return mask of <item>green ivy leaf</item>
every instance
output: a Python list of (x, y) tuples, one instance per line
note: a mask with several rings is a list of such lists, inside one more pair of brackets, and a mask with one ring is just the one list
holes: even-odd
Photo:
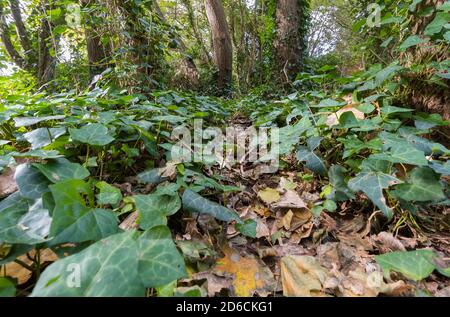
[(74, 141), (78, 141), (84, 143), (97, 146), (103, 146), (110, 143), (114, 141), (114, 138), (108, 134), (108, 130), (106, 126), (98, 123), (93, 123), (82, 127), (79, 129), (75, 129), (71, 128), (69, 130), (71, 137)]
[(145, 230), (150, 229), (156, 226), (163, 225), (167, 225), (167, 217), (176, 213), (181, 207), (181, 203), (180, 199), (178, 195), (172, 195), (174, 196), (155, 194), (151, 194), (147, 195), (136, 195), (135, 198), (136, 208), (140, 215), (140, 227)]
[(195, 192), (189, 189), (186, 189), (183, 194), (182, 199), (183, 208), (188, 211), (203, 214), (208, 214), (219, 220), (226, 221), (235, 221), (239, 223), (243, 223), (239, 216), (236, 212), (229, 209), (209, 200), (204, 198)]
[(39, 128), (30, 132), (24, 134), (24, 138), (31, 144), (31, 149), (35, 150), (41, 148), (50, 144), (56, 139), (66, 133), (66, 128), (61, 127), (59, 128)]
[(59, 158), (50, 160), (45, 164), (36, 163), (32, 165), (35, 167), (52, 182), (54, 183), (71, 179), (84, 179), (90, 175), (89, 171), (78, 163), (73, 163), (68, 160), (64, 158)]
[(249, 237), (252, 238), (256, 238), (256, 234), (257, 234), (256, 230), (257, 226), (257, 222), (252, 219), (248, 219), (243, 222), (245, 223), (237, 223), (236, 225), (236, 229), (244, 235)]
[(97, 204), (98, 203), (103, 205), (108, 204), (114, 205), (117, 204), (121, 201), (122, 197), (122, 193), (121, 193), (120, 189), (117, 188), (107, 183), (107, 182), (102, 181), (97, 183), (96, 182), (96, 186), (100, 191), (101, 192), (96, 195), (97, 200)]
[(0, 297), (14, 297), (16, 293), (16, 289), (14, 283), (8, 278), (4, 277), (0, 277)]
[(450, 176), (450, 160), (443, 163), (442, 163), (435, 161), (430, 162), (430, 166), (435, 172), (444, 176)]
[(95, 241), (115, 233), (118, 231), (117, 218), (113, 212), (102, 209), (96, 209), (86, 206), (86, 199), (93, 205), (93, 193), (89, 183), (79, 180), (68, 180), (49, 186), (55, 202), (55, 208), (53, 212), (53, 221), (51, 226), (50, 233), (54, 238), (51, 242), (52, 245), (68, 242), (72, 242)]
[(20, 244), (33, 244), (45, 242), (45, 238), (48, 234), (51, 220), (47, 212), (42, 206), (41, 200), (38, 200), (29, 208), (28, 201), (17, 192), (0, 202), (0, 241), (7, 243)]
[(46, 297), (59, 296), (68, 297), (72, 296), (81, 297), (104, 297), (117, 296), (115, 297), (141, 296), (145, 296), (145, 288), (142, 283), (138, 273), (138, 261), (139, 254), (135, 238), (136, 232), (131, 231), (112, 235), (95, 243), (78, 253), (59, 260), (55, 262), (45, 269), (32, 292), (31, 296), (38, 297)]
[(355, 195), (349, 188), (345, 180), (345, 174), (347, 171), (343, 166), (333, 165), (329, 170), (328, 174), (330, 182), (333, 188), (333, 192), (326, 198), (331, 199), (338, 201), (345, 201), (351, 199), (355, 199)]
[(35, 117), (18, 117), (14, 118), (15, 126), (18, 127), (27, 127), (42, 122), (54, 120), (61, 120), (65, 118), (65, 115), (57, 115), (53, 116)]
[(396, 163), (408, 164), (420, 166), (427, 166), (428, 162), (425, 157), (424, 152), (417, 149), (413, 146), (407, 143), (406, 139), (403, 143), (399, 143), (394, 146), (390, 147), (390, 151), (378, 154), (372, 154), (369, 158), (380, 160), (384, 160), (389, 162)]
[(383, 189), (388, 188), (401, 182), (398, 179), (390, 175), (379, 172), (362, 172), (357, 174), (355, 178), (351, 179), (348, 184), (349, 188), (356, 192), (361, 191), (365, 193), (368, 197), (383, 213), (386, 217), (390, 219), (393, 215), (393, 211), (387, 206), (385, 198), (383, 194)]
[(418, 167), (413, 170), (409, 175), (407, 183), (398, 185), (392, 193), (395, 197), (408, 201), (418, 201), (422, 202), (429, 201), (437, 201), (445, 199), (446, 197), (439, 182), (440, 178), (433, 170), (428, 167)]
[(151, 287), (162, 286), (174, 280), (187, 276), (184, 260), (180, 253), (178, 251), (172, 239), (170, 231), (166, 226), (158, 226), (146, 231), (138, 240), (139, 260), (138, 269), (139, 275), (144, 286)]
[(19, 191), (24, 198), (33, 199), (37, 199), (41, 198), (43, 193), (48, 192), (48, 187), (50, 183), (48, 179), (37, 169), (30, 164), (26, 163), (18, 166), (16, 170), (14, 178), (15, 178)]
[(415, 35), (411, 35), (399, 46), (399, 50), (402, 51), (406, 51), (408, 48), (424, 43), (429, 41), (426, 39), (420, 38), (419, 36)]
[(450, 13), (448, 12), (437, 12), (436, 16), (432, 22), (428, 24), (424, 31), (424, 35), (431, 36), (440, 32), (445, 25), (450, 22)]
[(424, 249), (425, 250), (405, 251), (401, 251), (375, 256), (375, 260), (388, 275), (390, 271), (393, 271), (401, 273), (408, 278), (415, 281), (419, 281), (429, 276), (435, 268), (435, 264), (432, 262), (436, 255), (433, 251)]
[(307, 141), (308, 147), (300, 146), (296, 156), (298, 161), (305, 162), (305, 166), (310, 170), (323, 176), (327, 176), (327, 169), (325, 164), (323, 161), (314, 151), (320, 144), (321, 138), (313, 137)]

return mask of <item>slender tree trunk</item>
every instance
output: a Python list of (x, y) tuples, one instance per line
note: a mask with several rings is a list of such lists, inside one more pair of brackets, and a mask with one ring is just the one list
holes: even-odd
[(8, 25), (7, 25), (3, 6), (0, 1), (0, 36), (4, 47), (7, 53), (11, 59), (13, 63), (14, 63), (19, 67), (26, 70), (30, 69), (27, 62), (20, 54), (16, 49), (13, 44), (11, 40), (9, 29)]
[(49, 7), (48, 0), (42, 0), (41, 5), (42, 14), (41, 23), (39, 34), (38, 64), (38, 71), (37, 73), (39, 86), (42, 86), (53, 80), (55, 72), (56, 58), (50, 53), (52, 48), (56, 53), (56, 44), (52, 40), (52, 26), (51, 22), (47, 18), (46, 11)]
[(232, 76), (232, 45), (224, 10), (221, 0), (205, 0), (206, 13), (211, 29), (213, 41), (214, 61), (219, 72), (218, 77), (218, 88), (220, 93), (225, 93), (230, 91)]
[(280, 74), (282, 83), (289, 83), (298, 72), (300, 69), (302, 55), (301, 44), (302, 39), (299, 30), (300, 23), (304, 22), (300, 20), (300, 9), (299, 0), (278, 0), (276, 8), (276, 17), (277, 31), (275, 43), (276, 55), (277, 55), (278, 67), (282, 73)]
[[(87, 16), (84, 23), (85, 27), (85, 34), (88, 57), (89, 71), (91, 79), (95, 76), (100, 74), (104, 71), (110, 66), (108, 63), (111, 56), (111, 52), (108, 46), (110, 44), (104, 45), (101, 40), (101, 32), (103, 28), (101, 25), (96, 24), (95, 18), (102, 18), (97, 16), (97, 11), (95, 7), (93, 12), (89, 13), (94, 16)], [(94, 0), (82, 0), (81, 4), (84, 8), (96, 4)]]
[(26, 54), (32, 53), (31, 52), (31, 46), (27, 32), (24, 24), (22, 19), (21, 12), (18, 0), (9, 0), (12, 15), (15, 22), (16, 30), (20, 40), (21, 45), (25, 53)]

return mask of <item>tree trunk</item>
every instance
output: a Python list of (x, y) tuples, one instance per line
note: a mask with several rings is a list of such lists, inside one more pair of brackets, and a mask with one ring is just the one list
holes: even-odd
[(300, 23), (305, 22), (300, 20), (301, 15), (299, 1), (301, 0), (278, 0), (276, 8), (276, 21), (277, 29), (276, 38), (274, 43), (276, 51), (278, 68), (281, 73), (279, 73), (280, 78), (283, 83), (289, 83), (298, 72), (300, 69), (302, 54), (301, 45), (303, 40), (299, 31)]
[(25, 26), (22, 19), (20, 8), (18, 0), (9, 0), (12, 15), (15, 22), (16, 30), (20, 40), (20, 42), (25, 54), (30, 54), (31, 52), (31, 46)]
[(49, 7), (48, 0), (42, 0), (41, 5), (42, 14), (40, 30), (39, 31), (38, 68), (38, 80), (39, 86), (43, 86), (52, 80), (53, 80), (55, 71), (56, 61), (55, 56), (51, 54), (50, 50), (52, 47), (56, 53), (56, 44), (52, 40), (52, 26), (51, 22), (47, 19), (46, 15), (46, 11)]
[[(102, 43), (101, 38), (101, 31), (99, 32), (102, 28), (102, 26), (96, 23), (95, 18), (102, 18), (96, 16), (96, 9), (93, 10), (95, 11), (90, 13), (94, 17), (86, 17), (85, 26), (85, 34), (88, 57), (89, 71), (90, 77), (91, 79), (95, 76), (100, 74), (104, 71), (110, 66), (108, 62), (111, 56), (110, 49)], [(95, 4), (95, 1), (89, 0), (81, 0), (81, 6), (86, 7)]]
[(29, 66), (27, 62), (20, 54), (16, 49), (13, 44), (10, 37), (9, 28), (7, 24), (2, 3), (0, 1), (0, 37), (7, 53), (11, 59), (13, 63), (14, 63), (19, 67), (26, 70), (29, 70)]
[(230, 92), (232, 76), (232, 45), (224, 10), (221, 0), (205, 0), (206, 13), (212, 33), (213, 43), (214, 61), (218, 70), (218, 89), (221, 94), (225, 94)]

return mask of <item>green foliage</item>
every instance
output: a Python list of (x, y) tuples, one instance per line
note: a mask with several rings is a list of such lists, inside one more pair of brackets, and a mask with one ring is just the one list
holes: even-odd
[(435, 261), (437, 259), (437, 255), (432, 250), (422, 249), (423, 250), (409, 251), (399, 251), (376, 256), (375, 258), (377, 262), (383, 269), (388, 276), (391, 271), (393, 271), (401, 273), (408, 278), (415, 281), (419, 281), (426, 278), (436, 269), (442, 274), (449, 277), (448, 268), (442, 268), (438, 266)]

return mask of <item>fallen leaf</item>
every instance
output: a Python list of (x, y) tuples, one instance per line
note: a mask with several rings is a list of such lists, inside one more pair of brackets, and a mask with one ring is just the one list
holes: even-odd
[(263, 292), (263, 291), (270, 292), (274, 291), (276, 283), (274, 279), (273, 274), (268, 267), (264, 265), (261, 261), (251, 255), (242, 255), (237, 251), (227, 247), (223, 251), (225, 256), (217, 261), (216, 265), (213, 269), (213, 273), (218, 275), (229, 274), (233, 275), (233, 285), (236, 297), (248, 297), (254, 295), (252, 294)]
[(287, 209), (296, 209), (307, 208), (307, 206), (303, 200), (300, 197), (296, 191), (292, 190), (287, 190), (283, 195), (278, 201), (277, 203), (272, 204), (272, 208), (278, 209), (278, 208), (282, 209), (286, 208)]
[(321, 266), (315, 258), (310, 256), (286, 256), (281, 259), (281, 274), (283, 289), (283, 296), (300, 297), (322, 296), (326, 295), (322, 291), (323, 285), (327, 277), (327, 270)]
[(267, 189), (260, 190), (258, 193), (258, 197), (264, 202), (269, 205), (276, 202), (280, 200), (280, 196), (279, 192), (275, 189), (269, 188), (265, 188)]
[(14, 178), (15, 169), (13, 168), (6, 168), (2, 174), (0, 176), (0, 198), (1, 198), (5, 197), (17, 191), (17, 184)]
[(201, 272), (193, 275), (191, 280), (195, 281), (196, 280), (201, 280), (206, 279), (206, 285), (204, 285), (207, 290), (209, 297), (213, 297), (222, 292), (222, 290), (227, 290), (228, 292), (232, 292), (232, 277), (224, 275), (223, 276), (219, 276), (213, 273), (209, 272)]

